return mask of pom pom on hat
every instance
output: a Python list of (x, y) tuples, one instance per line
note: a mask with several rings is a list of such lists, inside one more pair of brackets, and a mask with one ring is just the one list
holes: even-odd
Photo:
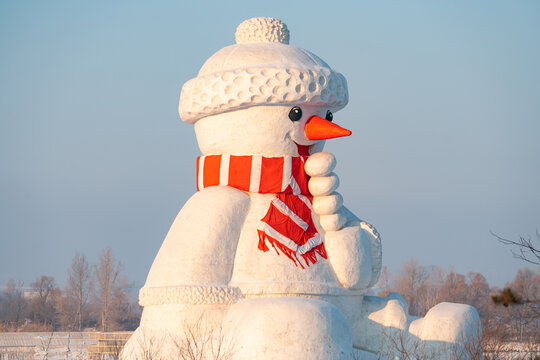
[(289, 31), (285, 23), (278, 19), (267, 17), (256, 17), (258, 18), (253, 18), (243, 21), (237, 28), (235, 36), (236, 42), (238, 44), (258, 42), (269, 43), (276, 43), (289, 44)]

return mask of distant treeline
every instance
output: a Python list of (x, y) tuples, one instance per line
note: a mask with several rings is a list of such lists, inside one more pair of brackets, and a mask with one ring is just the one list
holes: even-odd
[(122, 264), (114, 258), (110, 248), (106, 248), (100, 252), (98, 263), (94, 265), (89, 263), (85, 255), (76, 254), (68, 271), (68, 279), (66, 285), (62, 288), (57, 286), (54, 277), (43, 275), (30, 284), (30, 290), (25, 290), (23, 281), (9, 280), (4, 289), (0, 294), (0, 331), (81, 331), (88, 328), (92, 328), (103, 331), (134, 330), (138, 325), (140, 318), (140, 308), (136, 302), (129, 293), (130, 284), (124, 275)]

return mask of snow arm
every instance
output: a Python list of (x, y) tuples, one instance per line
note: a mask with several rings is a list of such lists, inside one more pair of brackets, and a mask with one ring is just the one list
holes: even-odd
[(249, 205), (250, 200), (247, 194), (239, 190), (228, 187), (210, 187), (198, 192), (191, 197), (181, 210), (170, 229), (153, 263), (146, 282), (145, 287), (158, 287), (188, 285), (212, 285), (227, 284), (230, 279), (239, 236)]
[(331, 172), (335, 166), (335, 157), (329, 153), (316, 153), (308, 158), (305, 165), (305, 170), (311, 177), (308, 186), (313, 197), (313, 204), (314, 212), (319, 215), (320, 226), (325, 230), (325, 246), (328, 254), (328, 258), (339, 281), (345, 288), (359, 289), (368, 288), (376, 282), (379, 276), (381, 265), (381, 248), (379, 235), (374, 227), (356, 217), (352, 212), (342, 205), (343, 200), (340, 194), (335, 191), (339, 185), (339, 180), (336, 174)]

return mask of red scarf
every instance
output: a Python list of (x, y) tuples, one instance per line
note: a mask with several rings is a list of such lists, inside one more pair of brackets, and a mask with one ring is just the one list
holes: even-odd
[(265, 252), (269, 250), (266, 241), (272, 245), (279, 255), (278, 249), (294, 262), (304, 269), (302, 264), (296, 256), (300, 254), (307, 266), (317, 263), (317, 254), (326, 259), (326, 253), (323, 241), (313, 224), (311, 198), (307, 185), (309, 177), (304, 170), (304, 163), (308, 156), (290, 156), (276, 157), (221, 155), (210, 155), (197, 157), (197, 191), (213, 186), (230, 186), (247, 192), (276, 194), (266, 214), (261, 220), (257, 229), (259, 240), (258, 248)]

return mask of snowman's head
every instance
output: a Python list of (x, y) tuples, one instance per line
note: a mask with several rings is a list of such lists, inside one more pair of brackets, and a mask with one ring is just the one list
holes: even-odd
[(207, 60), (196, 78), (185, 83), (182, 89), (179, 107), (180, 117), (186, 122), (194, 124), (199, 146), (203, 155), (220, 154), (280, 156), (285, 155), (305, 155), (323, 150), (324, 139), (347, 135), (351, 132), (332, 123), (333, 113), (344, 107), (348, 101), (347, 83), (343, 75), (334, 71), (323, 61), (315, 55), (303, 49), (288, 45), (289, 33), (285, 24), (274, 18), (254, 18), (244, 21), (238, 28), (236, 34), (237, 44), (223, 48)]

